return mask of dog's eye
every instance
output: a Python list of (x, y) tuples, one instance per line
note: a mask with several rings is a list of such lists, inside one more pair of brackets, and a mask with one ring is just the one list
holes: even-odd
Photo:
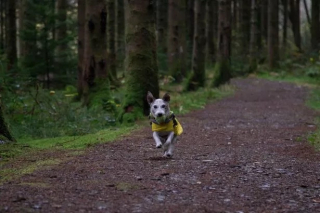
[(157, 109), (159, 107), (155, 105), (154, 108)]
[(162, 105), (161, 108), (165, 108), (165, 105)]

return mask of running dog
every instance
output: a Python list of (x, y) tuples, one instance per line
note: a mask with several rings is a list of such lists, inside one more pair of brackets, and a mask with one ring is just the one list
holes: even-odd
[(163, 147), (164, 151), (164, 157), (172, 157), (174, 149), (174, 146), (178, 136), (182, 134), (183, 130), (181, 125), (175, 117), (175, 115), (171, 112), (169, 107), (170, 97), (168, 93), (165, 94), (162, 99), (155, 99), (151, 92), (148, 92), (147, 96), (147, 100), (150, 106), (150, 113), (149, 117), (151, 125), (152, 125), (153, 137), (156, 143), (156, 148), (160, 148)]

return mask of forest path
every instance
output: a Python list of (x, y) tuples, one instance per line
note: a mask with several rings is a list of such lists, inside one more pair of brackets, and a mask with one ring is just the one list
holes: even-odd
[(305, 107), (304, 102), (308, 89), (292, 84), (250, 78), (233, 80), (232, 84), (238, 89), (233, 96), (209, 105), (204, 109), (178, 117), (185, 129), (177, 144), (173, 159), (165, 160), (157, 157), (163, 154), (157, 149), (151, 135), (150, 127), (146, 127), (114, 143), (100, 145), (88, 150), (83, 154), (51, 168), (37, 171), (30, 175), (26, 175), (19, 179), (0, 186), (0, 212), (168, 212), (320, 212), (320, 153), (315, 151), (307, 142), (307, 134), (315, 130), (314, 120), (317, 113)]

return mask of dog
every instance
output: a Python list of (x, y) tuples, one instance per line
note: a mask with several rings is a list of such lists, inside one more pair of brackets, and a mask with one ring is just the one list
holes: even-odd
[(175, 115), (170, 110), (169, 104), (170, 100), (170, 96), (167, 92), (162, 99), (155, 99), (150, 90), (147, 94), (147, 101), (150, 106), (150, 112), (149, 116), (150, 122), (152, 126), (153, 136), (156, 144), (156, 148), (160, 148), (163, 147), (164, 153), (163, 157), (171, 158), (173, 156), (173, 152), (175, 147), (175, 143), (178, 136), (182, 134), (183, 130), (181, 125), (175, 117)]

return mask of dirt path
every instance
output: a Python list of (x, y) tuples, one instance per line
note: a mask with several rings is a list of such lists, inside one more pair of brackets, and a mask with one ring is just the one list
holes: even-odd
[(305, 88), (290, 84), (253, 79), (232, 81), (238, 89), (235, 95), (216, 103), (208, 105), (205, 109), (188, 114), (179, 118), (185, 131), (178, 143), (174, 158), (170, 160), (163, 160), (156, 158), (162, 154), (155, 147), (149, 127), (137, 132), (133, 135), (115, 143), (100, 145), (73, 159), (52, 168), (35, 172), (20, 179), (0, 186), (0, 212), (79, 212), (251, 212), (320, 212), (320, 153), (315, 152), (307, 143), (306, 135), (317, 127), (313, 124), (316, 113), (305, 107), (304, 102), (307, 92)]

